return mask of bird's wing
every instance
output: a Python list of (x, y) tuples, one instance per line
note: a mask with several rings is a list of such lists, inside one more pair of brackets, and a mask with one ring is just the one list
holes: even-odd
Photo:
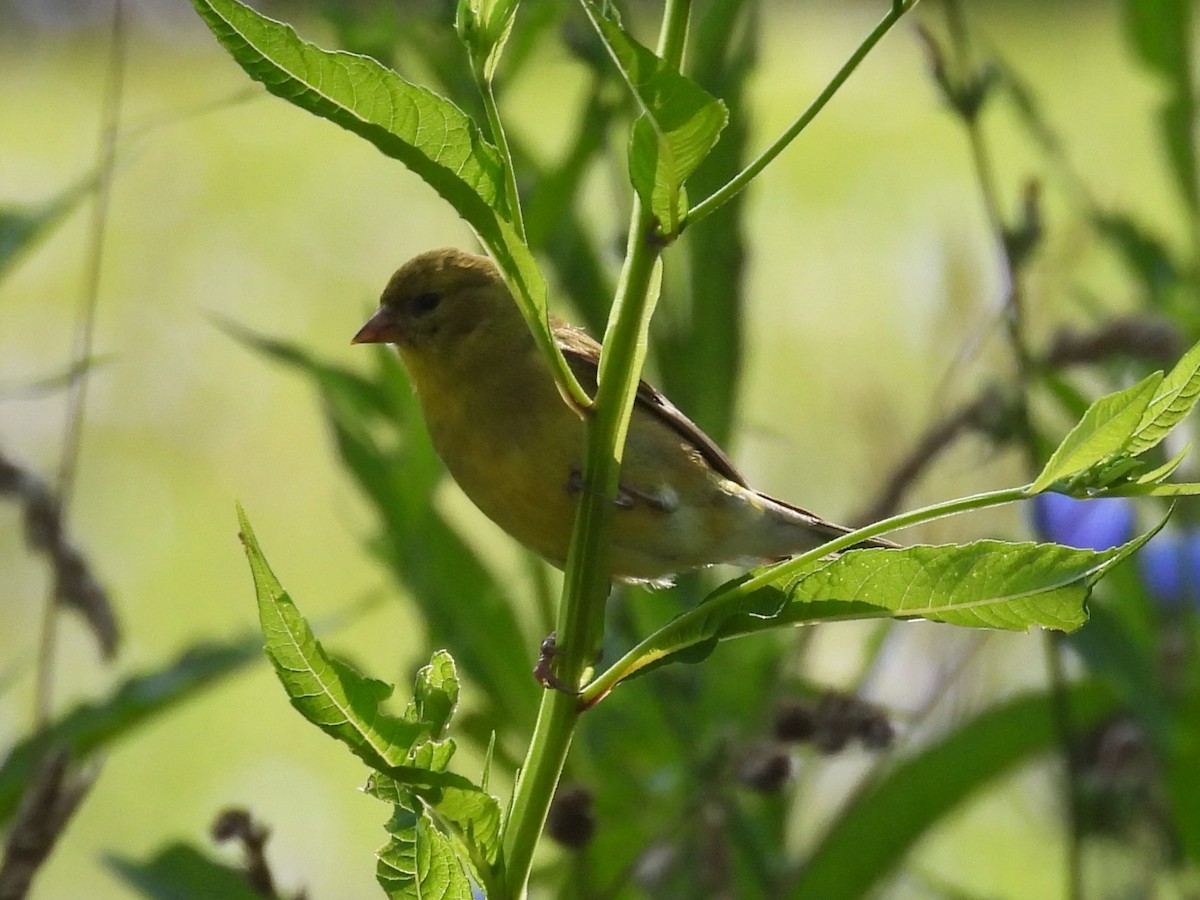
[[(696, 449), (707, 463), (720, 475), (744, 487), (749, 487), (745, 478), (721, 448), (662, 393), (642, 379), (638, 385), (635, 402), (672, 429), (687, 443)], [(575, 373), (593, 390), (596, 386), (601, 345), (581, 329), (558, 320), (552, 320), (552, 326), (558, 345)]]
[[(670, 427), (685, 441), (696, 449), (707, 463), (720, 475), (758, 494), (765, 499), (789, 510), (807, 520), (810, 526), (833, 537), (849, 532), (851, 528), (833, 523), (806, 509), (755, 491), (721, 448), (664, 395), (644, 380), (639, 382), (635, 402)], [(575, 373), (588, 388), (594, 391), (597, 381), (601, 345), (581, 329), (552, 317), (551, 324), (559, 347)], [(897, 547), (898, 545), (882, 538), (874, 538), (855, 547)]]

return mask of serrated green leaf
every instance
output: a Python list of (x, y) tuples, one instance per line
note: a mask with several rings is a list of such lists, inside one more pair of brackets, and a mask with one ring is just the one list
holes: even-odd
[(590, 0), (582, 0), (585, 10), (642, 110), (643, 115), (634, 125), (631, 136), (629, 160), (630, 179), (636, 192), (658, 220), (665, 235), (674, 235), (679, 231), (686, 206), (683, 184), (716, 143), (728, 119), (728, 113), (723, 103), (710, 95), (689, 78), (672, 69), (659, 57), (636, 41), (619, 23), (609, 17)]
[(177, 706), (236, 671), (260, 659), (260, 639), (256, 636), (220, 645), (198, 645), (187, 649), (173, 662), (159, 669), (132, 675), (115, 687), (106, 698), (79, 704), (52, 722), (37, 736), (25, 739), (12, 747), (0, 768), (0, 824), (7, 822), (14, 812), (22, 792), (47, 746), (69, 746), (77, 760), (107, 747), (160, 714)]
[(310, 721), (345, 744), (376, 771), (366, 788), (372, 795), (396, 804), (394, 840), (380, 854), (380, 881), (392, 896), (456, 896), (457, 884), (466, 878), (448, 840), (436, 832), (424, 811), (414, 819), (411, 809), (434, 810), (448, 825), (462, 831), (465, 843), (487, 866), (493, 864), (498, 855), (500, 815), (498, 802), (463, 777), (444, 772), (456, 750), (453, 741), (435, 739), (445, 730), (457, 704), (459, 688), (453, 659), (441, 650), (416, 675), (413, 698), (403, 718), (386, 715), (379, 707), (393, 693), (391, 685), (363, 676), (326, 654), (268, 566), (243, 511), (238, 507), (242, 535), (254, 578), (267, 653), (294, 706)]
[(364, 137), (387, 155), (400, 160), (430, 185), (472, 224), (494, 219), (504, 197), (502, 164), (497, 150), (485, 141), (475, 123), (452, 102), (410, 82), (369, 57), (339, 51), (329, 52), (301, 39), (291, 26), (268, 18), (236, 0), (193, 0), (193, 4), (217, 39), (249, 76), (262, 84), (273, 94)]
[(384, 154), (403, 163), (442, 196), (474, 230), (501, 270), (559, 382), (579, 401), (586, 402), (551, 335), (546, 304), (546, 286), (530, 251), (513, 226), (505, 203), (504, 168), (499, 153), (484, 137), (474, 121), (450, 101), (410, 82), (371, 58), (341, 51), (327, 51), (301, 39), (292, 27), (264, 16), (237, 0), (193, 0), (193, 5), (223, 47), (251, 78), (263, 84), (270, 92), (369, 141)]
[[(453, 740), (420, 740), (411, 748), (404, 765), (373, 773), (365, 789), (368, 794), (398, 807), (396, 816), (407, 821), (406, 813), (429, 813), (443, 830), (449, 829), (462, 846), (477, 880), (490, 884), (495, 878), (494, 866), (499, 856), (501, 816), (499, 801), (466, 778), (446, 771), (455, 750)], [(444, 731), (458, 699), (458, 683), (453, 661), (445, 651), (438, 651), (416, 676), (413, 699), (406, 713), (406, 719), (419, 723), (428, 734), (437, 735)]]
[(488, 875), (499, 856), (502, 815), (499, 800), (463, 777), (455, 774), (402, 769), (373, 775), (365, 790), (371, 796), (413, 812), (423, 809), (432, 815), (437, 822), (450, 827), (475, 859), (487, 867)]
[(449, 838), (437, 831), (428, 815), (398, 808), (387, 827), (393, 838), (377, 852), (377, 879), (389, 897), (395, 900), (472, 900), (471, 887), (463, 865), (457, 857)]
[(415, 744), (409, 758), (410, 764), (421, 769), (437, 772), (445, 772), (456, 749), (456, 744), (451, 738), (438, 741), (426, 741)]
[(266, 652), (293, 705), (304, 717), (344, 744), (372, 768), (383, 769), (404, 763), (413, 744), (426, 733), (423, 725), (385, 714), (380, 706), (392, 693), (392, 686), (376, 679), (365, 677), (347, 665), (330, 657), (316, 640), (310, 628), (274, 575), (261, 551), (243, 510), (238, 506), (241, 535), (254, 580)]
[(489, 864), (494, 864), (499, 855), (502, 818), (500, 804), (496, 797), (489, 795), (477, 788), (467, 789), (449, 787), (442, 789), (421, 790), (418, 795), (425, 804), (434, 811), (439, 818), (454, 825), (468, 845), (477, 850)]
[(964, 626), (1020, 630), (1039, 627), (1070, 631), (1087, 621), (1086, 601), (1095, 582), (1153, 536), (1157, 528), (1119, 547), (1097, 552), (1050, 544), (979, 541), (971, 544), (848, 551), (834, 560), (819, 560), (806, 569), (770, 580), (770, 568), (750, 572), (715, 591), (700, 605), (677, 616), (637, 646), (596, 681), (608, 690), (625, 679), (668, 661), (699, 661), (720, 641), (762, 631), (823, 621), (885, 618), (921, 619)]
[(822, 568), (778, 585), (788, 597), (788, 603), (770, 625), (810, 622), (809, 603), (818, 602), (865, 604), (900, 618), (915, 618), (964, 626), (1024, 631), (1036, 626), (1070, 632), (1087, 621), (1085, 601), (1094, 579), (1145, 541), (1141, 539), (1100, 553), (1053, 544), (1019, 543), (986, 540), (963, 545), (917, 546), (901, 549), (874, 549), (848, 552)]
[(1200, 342), (1189, 350), (1163, 379), (1150, 403), (1145, 410), (1125, 450), (1132, 455), (1137, 455), (1157, 445), (1191, 410), (1200, 396)]
[(373, 547), (419, 607), (430, 642), (453, 648), (456, 666), (488, 697), (487, 707), (495, 712), (490, 721), (524, 739), (536, 713), (536, 692), (530, 691), (530, 661), (525, 651), (529, 643), (515, 616), (517, 602), (490, 573), (475, 551), (444, 518), (432, 498), (446, 474), (421, 423), (419, 406), (394, 351), (382, 346), (372, 355), (378, 369), (370, 378), (317, 360), (299, 347), (260, 336), (226, 322), (220, 326), (239, 340), (306, 375), (320, 392), (341, 460), (380, 518), (380, 530)]
[(1031, 494), (1041, 492), (1057, 482), (1082, 472), (1124, 449), (1139, 426), (1146, 411), (1163, 381), (1162, 372), (1155, 372), (1130, 388), (1103, 397), (1094, 402), (1077, 425), (1071, 430), (1051, 456), (1044, 469), (1030, 487)]

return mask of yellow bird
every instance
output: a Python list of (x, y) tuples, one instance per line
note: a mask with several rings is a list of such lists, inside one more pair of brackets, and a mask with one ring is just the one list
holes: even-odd
[[(394, 343), (414, 386), (435, 449), (458, 484), (481, 511), (522, 544), (561, 569), (566, 558), (580, 491), (585, 436), (583, 418), (561, 398), (549, 368), (501, 275), (489, 258), (444, 248), (416, 256), (393, 274), (382, 295), (380, 308), (353, 338), (353, 343)], [(610, 576), (616, 580), (666, 585), (675, 573), (722, 562), (762, 561), (799, 554), (849, 530), (752, 489), (722, 450), (660, 392), (644, 382), (640, 383), (625, 446), (609, 556)], [(554, 337), (581, 385), (594, 391), (601, 345), (577, 328), (555, 320)]]

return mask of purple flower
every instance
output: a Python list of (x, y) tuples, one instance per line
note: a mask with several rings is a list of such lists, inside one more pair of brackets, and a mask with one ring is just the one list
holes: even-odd
[(1185, 604), (1200, 605), (1200, 532), (1193, 530), (1165, 529), (1153, 538), (1138, 554), (1138, 564), (1143, 583), (1154, 600), (1168, 608), (1177, 608)]
[(1132, 501), (1122, 497), (1079, 500), (1058, 493), (1042, 493), (1033, 498), (1033, 516), (1035, 529), (1041, 537), (1070, 547), (1100, 551), (1118, 546), (1133, 538), (1135, 523), (1135, 514)]

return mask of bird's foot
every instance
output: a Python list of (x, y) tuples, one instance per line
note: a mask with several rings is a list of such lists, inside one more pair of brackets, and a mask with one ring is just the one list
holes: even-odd
[[(640, 502), (657, 511), (667, 513), (676, 511), (679, 506), (678, 497), (669, 486), (651, 494), (623, 484), (619, 484), (613, 501), (615, 506), (622, 509), (630, 509)], [(581, 470), (577, 467), (571, 467), (565, 489), (570, 496), (584, 491), (585, 484)]]
[(578, 689), (571, 688), (557, 676), (553, 670), (553, 660), (563, 652), (558, 647), (556, 641), (556, 633), (552, 633), (541, 642), (538, 661), (533, 670), (534, 677), (543, 688), (557, 690), (563, 693), (574, 696), (580, 693)]

